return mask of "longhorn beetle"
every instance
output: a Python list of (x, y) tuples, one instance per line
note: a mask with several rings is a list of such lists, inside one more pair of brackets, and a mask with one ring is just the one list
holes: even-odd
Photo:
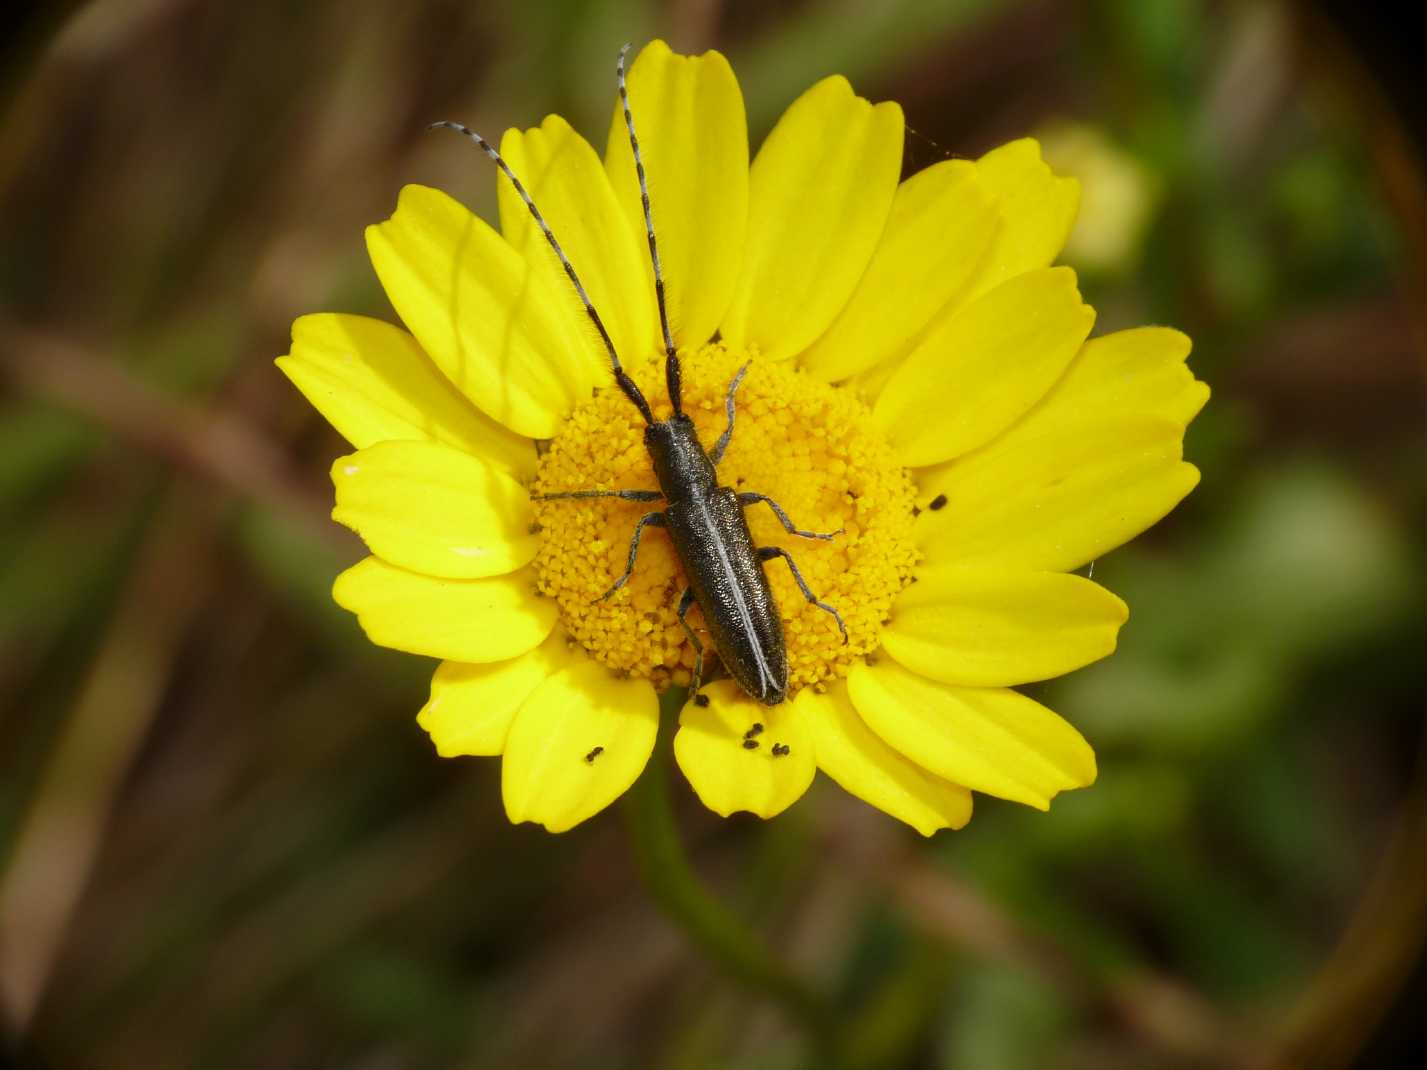
[(725, 396), (727, 425), (710, 452), (701, 445), (692, 419), (682, 411), (680, 363), (671, 334), (646, 177), (627, 92), (624, 64), (630, 45), (623, 46), (617, 65), (618, 93), (636, 167), (666, 358), (666, 384), (674, 415), (657, 422), (645, 397), (623, 368), (609, 334), (566, 255), (528, 192), (500, 154), (481, 136), (460, 123), (441, 121), (430, 127), (452, 129), (471, 139), (492, 159), (524, 203), (561, 264), (609, 356), (616, 384), (645, 420), (644, 437), (660, 490), (581, 490), (533, 495), (534, 500), (612, 498), (640, 502), (666, 501), (666, 509), (643, 514), (635, 527), (624, 572), (600, 600), (609, 598), (627, 582), (633, 572), (642, 534), (646, 526), (667, 528), (689, 582), (678, 602), (677, 617), (697, 655), (691, 690), (696, 696), (702, 679), (704, 648), (687, 621), (688, 610), (697, 602), (722, 663), (745, 692), (769, 707), (785, 700), (788, 683), (788, 665), (781, 619), (762, 564), (778, 556), (785, 560), (806, 601), (834, 616), (845, 644), (848, 633), (839, 612), (812, 593), (790, 554), (780, 547), (755, 547), (743, 511), (749, 505), (765, 503), (790, 534), (826, 541), (843, 532), (815, 533), (799, 529), (774, 500), (760, 493), (738, 492), (719, 484), (716, 469), (732, 437), (735, 415), (735, 394), (748, 369), (746, 362), (734, 376)]

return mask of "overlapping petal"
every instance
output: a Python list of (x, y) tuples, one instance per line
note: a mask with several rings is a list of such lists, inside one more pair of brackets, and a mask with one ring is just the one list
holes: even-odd
[(280, 369), (339, 433), (359, 449), (387, 440), (434, 440), (482, 457), (523, 479), (534, 473), (536, 457), (532, 445), (473, 407), (435, 367), (411, 335), (384, 321), (353, 315), (326, 313), (303, 316), (293, 323), (291, 352), (276, 361)]
[(393, 306), (434, 363), (482, 411), (516, 433), (535, 438), (551, 438), (563, 417), (598, 384), (608, 381), (607, 362), (582, 321), (571, 315), (566, 291), (557, 290), (538, 262), (533, 267), (494, 230), (446, 194), (417, 185), (403, 188), (393, 218), (366, 231), (372, 263)]
[(709, 701), (705, 706), (691, 701), (683, 709), (674, 743), (676, 761), (703, 804), (722, 816), (745, 810), (764, 818), (775, 816), (800, 798), (810, 786), (817, 769), (805, 717), (797, 705), (764, 706), (750, 698), (730, 679), (711, 682), (701, 693)]
[[(1023, 138), (990, 151), (974, 164), (978, 186), (991, 199), (998, 224), (985, 248), (977, 250), (970, 277), (940, 311), (942, 321), (964, 305), (1021, 274), (1050, 266), (1063, 247), (1075, 222), (1081, 189), (1075, 179), (1055, 175), (1042, 159), (1037, 141)], [(896, 358), (865, 366), (851, 378), (850, 385), (871, 404), (876, 402), (899, 366)], [(923, 278), (918, 286), (936, 287), (936, 280)]]
[(336, 502), (332, 518), (356, 531), (375, 554), (393, 565), (432, 576), (456, 579), (472, 579), (508, 573), (532, 561), (538, 548), (528, 491), (524, 486), (485, 460), (439, 443), (388, 441), (337, 459), (331, 470)]
[(872, 258), (887, 219), (899, 178), (904, 128), (901, 110), (895, 103), (872, 104), (856, 95), (845, 78), (834, 76), (817, 83), (788, 108), (760, 150), (750, 169), (748, 240), (739, 284), (720, 331), (731, 347), (756, 347), (765, 358), (776, 360), (793, 356), (819, 337), (842, 310)]
[(1185, 427), (1209, 399), (1209, 386), (1195, 379), (1184, 362), (1192, 346), (1189, 338), (1177, 330), (1159, 327), (1144, 327), (1117, 332), (1090, 340), (1082, 348), (1056, 386), (1016, 429), (1018, 435), (1030, 436), (1049, 431), (1056, 424), (1083, 423), (1093, 419), (1112, 420), (1128, 415), (1163, 419)]
[(514, 823), (532, 820), (553, 832), (565, 831), (602, 810), (629, 788), (644, 768), (654, 747), (658, 724), (658, 700), (646, 680), (621, 679), (586, 656), (575, 659), (539, 684), (520, 705), (505, 741), (502, 769), (502, 793), (508, 817)]
[(513, 658), (539, 645), (553, 630), (558, 612), (552, 601), (536, 597), (529, 568), (507, 575), (471, 580), (440, 579), (402, 569), (370, 556), (339, 575), (332, 590), (335, 602), (355, 614), (372, 643), (412, 653), (460, 662), (485, 663)]
[(800, 359), (809, 374), (834, 382), (905, 355), (939, 314), (953, 306), (976, 278), (978, 268), (1001, 223), (996, 201), (983, 187), (972, 162), (944, 161), (914, 175), (899, 186), (883, 234), (865, 274), (847, 304), (829, 328)]
[(1154, 417), (1123, 417), (1111, 420), (1098, 419), (1013, 431), (974, 455), (918, 473), (919, 499), (923, 509), (916, 522), (916, 539), (929, 564), (955, 563), (1069, 572), (1120, 545), (1165, 516), (1198, 483), (1198, 470), (1182, 461), (1183, 425)]
[(844, 685), (835, 686), (822, 695), (809, 688), (801, 691), (793, 702), (812, 740), (818, 767), (849, 793), (913, 827), (926, 837), (943, 828), (962, 828), (970, 819), (972, 808), (971, 794), (966, 788), (937, 777), (890, 747), (870, 730), (850, 702)]
[(583, 650), (571, 647), (568, 637), (557, 628), (542, 644), (516, 658), (485, 664), (443, 661), (433, 676), (429, 699), (417, 716), (417, 722), (430, 736), (439, 756), (446, 757), (462, 755), (489, 756), (501, 754), (516, 713), (543, 680), (588, 657)]
[(875, 405), (874, 416), (909, 466), (931, 465), (957, 457), (991, 440), (1039, 401), (1062, 374), (1088, 336), (1095, 311), (1081, 301), (1072, 270), (1061, 267), (1023, 273), (997, 287), (936, 326), (891, 376)]
[(1080, 200), (1080, 184), (1075, 178), (1056, 176), (1042, 159), (1039, 143), (1026, 137), (991, 150), (976, 162), (977, 174), (983, 186), (997, 197), (1002, 222), (967, 294), (969, 299), (988, 291), (1019, 274), (1051, 265), (1062, 250), (1075, 222)]
[[(630, 229), (609, 182), (601, 161), (587, 141), (559, 116), (551, 115), (537, 129), (506, 131), (499, 151), (525, 187), (571, 262), (623, 361), (630, 362), (660, 346), (653, 290), (643, 265), (649, 254)], [(522, 199), (504, 176), (497, 177), (501, 230), (507, 240), (543, 278), (544, 284), (579, 332), (594, 361), (606, 367), (610, 362), (564, 269)]]
[[(742, 264), (748, 212), (749, 156), (747, 126), (741, 89), (725, 57), (712, 50), (696, 57), (675, 55), (663, 41), (655, 40), (642, 50), (628, 73), (628, 91), (646, 173), (673, 337), (678, 347), (697, 346), (710, 339), (730, 303)], [(642, 251), (647, 239), (637, 175), (622, 110), (616, 102), (605, 154), (605, 167), (615, 194)], [(642, 256), (646, 293), (654, 293), (652, 260)]]
[(876, 664), (855, 666), (847, 679), (853, 706), (875, 733), (899, 752), (940, 777), (974, 790), (1045, 809), (1058, 791), (1090, 785), (1096, 777), (1094, 753), (1079, 733), (1059, 716), (1024, 695), (1011, 690), (956, 687), (928, 679), (887, 659)]
[(1039, 681), (1067, 673), (1112, 653), (1118, 630), (1129, 614), (1122, 600), (1086, 578), (1068, 574), (996, 568), (941, 565), (919, 568), (915, 582), (900, 595), (882, 638), (885, 651), (907, 668), (941, 682), (973, 687), (999, 687)]

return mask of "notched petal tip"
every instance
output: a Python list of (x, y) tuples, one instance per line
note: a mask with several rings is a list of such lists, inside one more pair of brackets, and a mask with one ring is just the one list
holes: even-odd
[(948, 781), (1044, 810), (1058, 792), (1090, 783), (1095, 778), (1094, 752), (1078, 731), (1058, 715), (1026, 696), (1006, 688), (970, 688), (947, 685), (918, 674), (889, 660), (872, 667), (855, 667), (847, 681), (852, 704), (870, 728), (895, 750)]
[(751, 164), (747, 256), (738, 287), (721, 327), (725, 339), (734, 346), (756, 345), (769, 361), (794, 357), (819, 337), (843, 309), (870, 262), (885, 225), (900, 174), (904, 129), (899, 106), (876, 105), (856, 95), (846, 78), (834, 74), (816, 83), (788, 107)]
[(970, 820), (973, 799), (968, 789), (939, 778), (889, 746), (869, 729), (848, 699), (846, 687), (839, 682), (822, 695), (805, 688), (794, 701), (805, 717), (814, 745), (818, 767), (847, 792), (908, 825), (927, 838), (942, 828), (960, 829)]
[(856, 98), (865, 102), (865, 98), (859, 98), (847, 77), (841, 74), (832, 74), (824, 77), (805, 90), (802, 96), (807, 97), (817, 94), (825, 93), (834, 96), (843, 96), (851, 98)]
[(447, 660), (481, 664), (511, 659), (541, 644), (555, 627), (558, 612), (552, 602), (533, 595), (529, 570), (479, 579), (444, 579), (405, 570), (372, 555), (340, 574), (333, 585), (334, 602), (356, 615), (360, 626), (375, 645)]
[(553, 833), (564, 832), (602, 811), (636, 781), (653, 751), (658, 725), (658, 699), (647, 681), (620, 678), (582, 654), (569, 659), (563, 669), (540, 683), (518, 709), (506, 740), (502, 768), (502, 797), (510, 822), (534, 821)]
[(916, 584), (904, 590), (883, 635), (884, 648), (893, 659), (910, 670), (943, 683), (965, 687), (1007, 687), (1049, 679), (1078, 669), (1111, 654), (1128, 611), (1124, 601), (1084, 577), (1053, 572), (1010, 568), (937, 566), (921, 567)]
[(680, 726), (674, 741), (675, 760), (703, 804), (723, 818), (744, 810), (766, 819), (777, 815), (804, 795), (817, 771), (812, 744), (803, 718), (793, 705), (766, 707), (750, 699), (729, 679), (707, 685), (701, 693), (710, 699), (707, 705), (687, 703), (680, 715)]
[(970, 452), (1001, 435), (1051, 391), (1080, 350), (1094, 323), (1094, 309), (1083, 302), (1073, 269), (1057, 266), (1024, 272), (997, 285), (933, 326), (918, 346), (893, 373), (874, 406), (874, 415), (909, 467), (923, 467), (945, 462)]
[(482, 411), (516, 433), (533, 438), (549, 438), (570, 409), (598, 382), (598, 362), (577, 303), (562, 299), (570, 287), (556, 290), (545, 261), (526, 261), (506, 239), (452, 197), (427, 187), (411, 185), (402, 188), (393, 217), (368, 229), (368, 248), (373, 265), (394, 308), (436, 366)]
[[(651, 197), (671, 332), (678, 348), (701, 345), (713, 335), (731, 302), (743, 261), (748, 212), (749, 150), (743, 97), (728, 61), (715, 51), (697, 57), (677, 55), (660, 40), (645, 48), (629, 69), (628, 93)], [(654, 293), (652, 266), (645, 250), (646, 236), (639, 186), (623, 110), (618, 100), (613, 102), (604, 158), (605, 168), (639, 255), (643, 292)]]
[(446, 758), (461, 756), (493, 756), (503, 753), (513, 717), (536, 687), (567, 664), (571, 658), (564, 634), (558, 629), (538, 647), (514, 659), (483, 665), (444, 661), (432, 677), (429, 699), (416, 716), (417, 725), (427, 732), (439, 756)]
[(1074, 224), (1080, 203), (1080, 185), (1075, 179), (1055, 175), (1043, 159), (1038, 141), (1025, 137), (993, 149), (976, 161), (977, 172), (988, 191), (996, 197), (1003, 224), (979, 270), (979, 276), (972, 288), (973, 294), (982, 293), (1021, 273), (1051, 264), (1061, 252)]
[(355, 530), (374, 553), (391, 564), (422, 574), (449, 579), (471, 580), (506, 574), (529, 563), (538, 549), (538, 541), (530, 530), (532, 511), (525, 487), (502, 470), (471, 454), (431, 441), (386, 441), (337, 460), (331, 468), (336, 504), (332, 519)]

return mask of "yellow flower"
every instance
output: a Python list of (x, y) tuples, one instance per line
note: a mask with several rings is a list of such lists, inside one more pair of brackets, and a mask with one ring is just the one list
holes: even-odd
[[(729, 380), (750, 361), (720, 482), (773, 497), (802, 529), (843, 532), (830, 542), (797, 538), (762, 504), (747, 509), (755, 543), (787, 548), (816, 596), (839, 609), (849, 634), (803, 596), (782, 560), (766, 565), (787, 635), (791, 700), (769, 708), (719, 678), (682, 709), (674, 756), (698, 795), (714, 811), (775, 815), (804, 794), (819, 768), (845, 789), (927, 834), (968, 821), (973, 790), (1045, 808), (1056, 793), (1094, 781), (1094, 753), (1069, 723), (1011, 687), (1063, 674), (1111, 653), (1127, 607), (1092, 581), (1070, 573), (1158, 521), (1199, 478), (1181, 458), (1184, 429), (1209, 393), (1184, 367), (1190, 341), (1172, 329), (1142, 328), (1087, 341), (1093, 319), (1068, 268), (1051, 267), (1076, 217), (1078, 184), (1052, 174), (1029, 139), (971, 161), (944, 161), (899, 184), (904, 126), (899, 107), (859, 99), (843, 77), (826, 78), (793, 102), (750, 165), (741, 90), (721, 54), (681, 57), (658, 41), (642, 51), (629, 76), (688, 411), (706, 448), (721, 434)], [(338, 578), (333, 594), (378, 644), (443, 659), (419, 719), (442, 755), (499, 755), (508, 817), (563, 831), (603, 809), (638, 777), (655, 746), (659, 688), (687, 683), (695, 655), (674, 613), (685, 580), (665, 534), (649, 532), (628, 585), (599, 601), (625, 567), (631, 533), (646, 505), (615, 499), (532, 501), (531, 491), (656, 487), (637, 411), (612, 384), (609, 361), (562, 269), (510, 184), (498, 176), (499, 232), (440, 191), (407, 186), (392, 218), (367, 232), (376, 273), (410, 333), (372, 319), (331, 313), (298, 319), (282, 370), (358, 451), (335, 462), (336, 519), (360, 532), (373, 554)], [(500, 147), (567, 251), (628, 370), (663, 419), (662, 343), (635, 168), (618, 108), (603, 159), (560, 118), (505, 135)]]

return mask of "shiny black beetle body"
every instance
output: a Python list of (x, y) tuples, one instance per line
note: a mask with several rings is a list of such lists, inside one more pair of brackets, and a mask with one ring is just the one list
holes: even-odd
[[(607, 599), (626, 583), (633, 571), (644, 527), (666, 527), (689, 582), (679, 601), (677, 617), (697, 655), (691, 691), (697, 693), (702, 677), (703, 645), (686, 621), (688, 610), (697, 602), (723, 666), (748, 695), (769, 706), (783, 702), (788, 690), (788, 660), (780, 615), (763, 566), (774, 557), (783, 557), (806, 600), (834, 616), (845, 643), (848, 635), (838, 612), (811, 592), (788, 552), (778, 547), (756, 548), (742, 510), (750, 504), (766, 503), (788, 533), (825, 541), (842, 532), (820, 533), (799, 530), (776, 502), (762, 494), (736, 491), (719, 484), (716, 468), (730, 440), (735, 418), (735, 392), (749, 366), (745, 365), (730, 384), (726, 397), (727, 427), (710, 452), (701, 445), (693, 422), (681, 409), (681, 367), (670, 329), (647, 183), (629, 104), (624, 72), (625, 45), (618, 65), (618, 88), (638, 176), (666, 357), (666, 377), (673, 416), (657, 422), (646, 399), (622, 366), (610, 336), (570, 262), (530, 196), (498, 152), (479, 135), (459, 123), (441, 122), (432, 126), (454, 129), (475, 141), (497, 165), (516, 190), (560, 262), (610, 358), (616, 384), (645, 420), (644, 440), (661, 490), (567, 491), (533, 496), (538, 500), (610, 497), (642, 502), (666, 501), (666, 509), (644, 514), (635, 528), (624, 572), (601, 598)], [(601, 747), (585, 758), (592, 763)]]
[(706, 628), (725, 668), (749, 695), (770, 706), (783, 700), (787, 691), (788, 665), (780, 614), (756, 550), (736, 491), (718, 485), (715, 466), (700, 444), (692, 421), (685, 414), (646, 427), (644, 437), (667, 505), (662, 516), (689, 582), (689, 591), (702, 612)]

